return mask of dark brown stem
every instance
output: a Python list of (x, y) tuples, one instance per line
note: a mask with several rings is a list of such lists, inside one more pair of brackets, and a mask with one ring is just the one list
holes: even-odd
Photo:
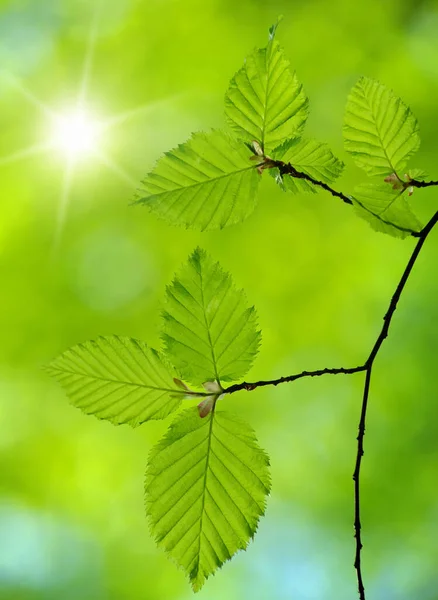
[(303, 172), (299, 171), (289, 163), (285, 163), (281, 161), (272, 161), (272, 166), (277, 167), (279, 170), (281, 176), (288, 175), (294, 178), (303, 179), (311, 183), (316, 186), (321, 188), (330, 193), (332, 196), (337, 197), (347, 204), (352, 205), (353, 203), (351, 198), (341, 192), (336, 191), (327, 184), (321, 181), (317, 180), (311, 176)]
[[(339, 198), (346, 204), (353, 205), (352, 197), (345, 195), (345, 194), (334, 189), (326, 183), (318, 180), (307, 174), (301, 171), (299, 171), (290, 163), (286, 163), (280, 160), (273, 160), (269, 158), (266, 158), (266, 162), (267, 168), (278, 167), (281, 177), (287, 175), (297, 179), (303, 179), (328, 192), (333, 196)], [(406, 184), (406, 188), (410, 187), (423, 188), (434, 186), (438, 186), (438, 181), (422, 181), (413, 179)], [(421, 237), (421, 232), (413, 231), (398, 227), (402, 231), (408, 232), (412, 237), (419, 238)], [(379, 218), (379, 216), (371, 211), (368, 212)], [(396, 227), (394, 224), (387, 223)], [(367, 210), (365, 206), (362, 207)], [(386, 223), (382, 218), (381, 220)]]
[(363, 371), (367, 368), (364, 366), (357, 366), (359, 367), (347, 368), (325, 368), (320, 370), (310, 371), (304, 371), (300, 373), (272, 380), (263, 380), (251, 383), (247, 382), (243, 382), (239, 384), (236, 384), (224, 389), (224, 393), (231, 394), (242, 390), (251, 391), (257, 388), (271, 385), (276, 386), (282, 383), (292, 382), (301, 378), (322, 376), (328, 374), (334, 375), (341, 374), (351, 374)]
[(409, 182), (409, 186), (417, 188), (424, 188), (434, 186), (438, 186), (438, 181), (428, 181), (412, 180), (410, 181)]
[(438, 213), (437, 211), (420, 233), (419, 241), (417, 242), (395, 291), (391, 299), (388, 309), (383, 319), (383, 325), (369, 356), (365, 364), (366, 373), (360, 419), (358, 429), (356, 462), (353, 477), (354, 482), (355, 512), (354, 527), (355, 531), (356, 549), (354, 566), (357, 573), (358, 588), (360, 600), (365, 600), (365, 593), (362, 575), (361, 560), (362, 541), (361, 536), (360, 495), (360, 472), (362, 459), (364, 452), (364, 441), (367, 409), (372, 369), (375, 360), (382, 345), (388, 334), (390, 325), (402, 293), (425, 241), (430, 232), (438, 221)]
[(351, 368), (329, 368), (313, 371), (307, 371), (273, 380), (263, 380), (252, 383), (245, 382), (233, 385), (225, 389), (223, 393), (228, 394), (243, 390), (251, 391), (257, 388), (271, 385), (275, 386), (283, 383), (292, 382), (300, 378), (320, 376), (328, 374), (334, 375), (341, 374), (352, 374), (365, 371), (365, 380), (357, 440), (357, 452), (354, 472), (353, 476), (354, 484), (354, 535), (356, 542), (355, 559), (354, 564), (357, 574), (358, 589), (360, 600), (365, 600), (365, 591), (362, 574), (361, 559), (362, 542), (361, 533), (360, 486), (360, 476), (362, 460), (364, 453), (364, 441), (369, 394), (373, 364), (384, 341), (387, 337), (392, 319), (403, 291), (426, 239), (438, 221), (438, 213), (437, 211), (418, 235), (418, 240), (391, 299), (388, 309), (383, 319), (383, 325), (367, 359), (363, 365)]
[(365, 600), (365, 592), (362, 575), (361, 564), (361, 551), (363, 547), (361, 537), (361, 523), (360, 500), (360, 471), (362, 458), (364, 454), (363, 443), (365, 432), (366, 417), (371, 377), (371, 366), (366, 368), (366, 373), (363, 396), (360, 421), (359, 424), (359, 432), (357, 437), (358, 447), (354, 473), (353, 475), (354, 485), (355, 508), (354, 509), (354, 525), (356, 545), (354, 567), (357, 573), (358, 588), (360, 600)]

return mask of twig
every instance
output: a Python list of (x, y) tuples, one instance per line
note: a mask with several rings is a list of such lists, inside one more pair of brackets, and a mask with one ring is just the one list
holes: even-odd
[(282, 383), (292, 382), (301, 378), (308, 377), (315, 377), (329, 374), (333, 375), (342, 374), (351, 374), (367, 370), (366, 369), (366, 365), (350, 368), (325, 368), (320, 370), (310, 371), (304, 371), (300, 373), (272, 380), (263, 380), (251, 383), (247, 382), (243, 382), (239, 384), (236, 384), (224, 389), (223, 393), (231, 394), (242, 390), (251, 391), (257, 388), (271, 385), (276, 386)]
[[(306, 173), (299, 171), (290, 163), (286, 163), (280, 160), (274, 160), (265, 156), (266, 168), (278, 167), (281, 177), (288, 175), (297, 179), (303, 179), (311, 183), (316, 186), (321, 188), (328, 192), (333, 196), (339, 198), (346, 204), (353, 205), (353, 199), (345, 194), (336, 190), (327, 184), (314, 178)], [(406, 183), (406, 187), (424, 188), (434, 186), (438, 186), (438, 181), (422, 181), (413, 179)], [(412, 237), (420, 238), (422, 232), (411, 231), (394, 225), (382, 219), (383, 222), (396, 227), (403, 231), (409, 232)], [(369, 210), (369, 212), (378, 218), (380, 218), (378, 214), (376, 214)], [(366, 210), (368, 210), (365, 206), (361, 206)]]
[(409, 181), (409, 185), (410, 187), (423, 188), (433, 186), (438, 186), (438, 181), (425, 181), (415, 180), (411, 180)]
[(316, 179), (309, 175), (303, 172), (299, 171), (290, 163), (285, 163), (282, 161), (272, 161), (272, 166), (278, 168), (281, 176), (288, 175), (294, 178), (303, 179), (311, 183), (316, 186), (320, 187), (331, 194), (333, 196), (342, 199), (344, 203), (351, 205), (353, 204), (351, 198), (341, 192), (335, 190), (325, 183)]
[(358, 589), (360, 600), (365, 600), (365, 592), (363, 582), (361, 567), (361, 551), (362, 547), (361, 532), (360, 505), (360, 473), (361, 463), (364, 452), (363, 442), (365, 433), (366, 416), (372, 369), (375, 360), (382, 345), (388, 334), (389, 328), (399, 300), (418, 257), (425, 241), (430, 232), (438, 221), (438, 213), (437, 211), (420, 233), (419, 239), (411, 255), (407, 265), (398, 284), (387, 311), (383, 319), (383, 325), (379, 335), (365, 364), (366, 370), (366, 374), (360, 420), (358, 430), (358, 442), (355, 469), (353, 474), (355, 497), (355, 519), (354, 523), (356, 544), (356, 550), (354, 566), (357, 572)]
[[(271, 385), (276, 386), (282, 383), (292, 382), (300, 378), (320, 376), (328, 374), (334, 375), (341, 374), (351, 374), (366, 371), (357, 440), (357, 452), (354, 472), (353, 476), (354, 484), (354, 535), (356, 542), (356, 546), (354, 566), (357, 573), (358, 590), (360, 600), (365, 600), (365, 592), (362, 575), (361, 560), (362, 541), (361, 536), (360, 487), (360, 473), (362, 458), (364, 454), (364, 441), (369, 394), (373, 364), (384, 341), (388, 335), (390, 325), (402, 293), (422, 248), (428, 236), (438, 221), (438, 213), (437, 211), (418, 235), (418, 240), (391, 299), (388, 309), (383, 319), (383, 325), (367, 359), (363, 365), (351, 368), (329, 368), (313, 371), (307, 371), (273, 380), (263, 380), (251, 383), (245, 382), (228, 387), (222, 392), (230, 394), (242, 390), (251, 391), (257, 388)], [(436, 185), (438, 182), (429, 182), (430, 185)]]

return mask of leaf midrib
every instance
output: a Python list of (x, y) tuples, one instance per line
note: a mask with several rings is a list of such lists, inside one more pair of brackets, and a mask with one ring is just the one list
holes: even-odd
[(202, 266), (199, 262), (200, 291), (201, 295), (201, 302), (204, 321), (205, 326), (207, 333), (214, 370), (217, 382), (220, 383), (220, 381), (213, 343), (211, 336), (210, 328), (207, 317), (205, 305), (204, 290), (202, 271)]
[(129, 386), (141, 387), (154, 390), (161, 391), (176, 393), (183, 395), (187, 394), (187, 392), (176, 388), (163, 388), (142, 383), (129, 382), (127, 381), (108, 378), (82, 373), (77, 372), (66, 369), (62, 369), (54, 367), (49, 367), (52, 371), (56, 371), (60, 373), (68, 373), (74, 375), (111, 383), (121, 384)]
[(203, 484), (202, 500), (201, 509), (200, 523), (199, 536), (197, 557), (196, 564), (196, 578), (198, 577), (200, 564), (201, 546), (202, 533), (204, 512), (205, 512), (205, 503), (207, 488), (207, 480), (208, 472), (210, 468), (209, 464), (210, 460), (210, 455), (211, 445), (213, 434), (213, 426), (215, 414), (215, 409), (214, 406), (211, 415), (208, 436), (207, 448), (206, 457), (206, 463)]
[(381, 147), (391, 169), (395, 174), (397, 174), (396, 170), (390, 159), (386, 150), (381, 132), (377, 123), (377, 119), (368, 98), (363, 90), (364, 99), (370, 111), (374, 121), (374, 125), (376, 129), (381, 146)]
[[(175, 187), (174, 189), (162, 190), (158, 192), (149, 194), (150, 195), (145, 197), (147, 198), (155, 196), (159, 196), (168, 193), (172, 193), (180, 190), (184, 190), (197, 187), (229, 177), (251, 170), (256, 169), (258, 165), (250, 165), (249, 167), (245, 167), (222, 175), (197, 182), (197, 183), (184, 186)], [(144, 198), (140, 198), (137, 202), (142, 202)], [(156, 176), (162, 177), (157, 174), (153, 174)]]

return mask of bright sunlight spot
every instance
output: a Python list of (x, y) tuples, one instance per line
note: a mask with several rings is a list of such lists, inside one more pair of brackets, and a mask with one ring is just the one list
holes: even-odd
[(97, 149), (97, 145), (99, 130), (99, 124), (83, 112), (78, 112), (67, 115), (55, 117), (53, 138), (53, 142), (56, 147), (64, 152), (69, 158), (76, 159), (91, 154)]

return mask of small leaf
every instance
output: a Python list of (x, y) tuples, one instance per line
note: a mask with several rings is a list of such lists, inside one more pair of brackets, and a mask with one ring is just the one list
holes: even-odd
[(409, 169), (404, 175), (405, 180), (407, 181), (416, 180), (423, 181), (425, 180), (427, 176), (427, 172), (422, 169), (414, 168), (413, 169)]
[(308, 99), (295, 74), (290, 73), (290, 65), (277, 41), (273, 39), (276, 27), (271, 30), (271, 39), (266, 48), (256, 50), (245, 60), (245, 64), (234, 76), (225, 97), (225, 112), (227, 123), (239, 138), (251, 142), (256, 139), (260, 144), (266, 154), (286, 139), (301, 134), (308, 116)]
[(257, 328), (257, 321), (255, 308), (248, 308), (244, 292), (235, 288), (230, 275), (226, 273), (202, 250), (198, 248), (167, 289), (165, 310), (163, 314), (164, 321), (163, 336), (166, 354), (183, 378), (196, 385), (200, 385), (207, 381), (234, 381), (247, 373), (258, 350), (261, 335)]
[[(288, 140), (274, 150), (273, 157), (276, 160), (280, 160), (285, 163), (290, 163), (297, 171), (302, 172), (310, 176), (316, 180), (327, 183), (331, 183), (341, 175), (344, 167), (343, 162), (336, 158), (331, 151), (327, 144), (318, 141), (313, 139), (297, 138)], [(304, 179), (296, 178), (286, 174), (283, 177), (284, 188), (289, 191), (296, 193), (301, 192), (316, 192), (317, 190), (313, 184)], [(273, 172), (274, 177), (278, 174)]]
[(79, 344), (66, 351), (48, 365), (45, 370), (60, 383), (73, 405), (79, 408), (86, 413), (116, 424), (127, 423), (134, 427), (148, 420), (163, 419), (176, 409), (186, 393), (173, 380), (170, 367), (164, 357), (141, 341), (126, 337), (110, 336)]
[(272, 41), (275, 37), (277, 28), (283, 19), (284, 17), (283, 15), (279, 15), (277, 18), (277, 20), (269, 29), (269, 40)]
[(233, 415), (215, 409), (204, 418), (200, 419), (196, 408), (191, 408), (179, 414), (164, 437), (150, 452), (146, 477), (146, 509), (152, 531), (158, 545), (166, 551), (178, 566), (182, 567), (189, 577), (194, 591), (200, 590), (206, 579), (218, 569), (240, 549), (245, 549), (256, 531), (259, 519), (265, 512), (266, 498), (270, 490), (269, 460), (266, 454), (258, 445), (253, 431), (248, 424)]
[(225, 133), (217, 130), (207, 133), (196, 133), (185, 143), (165, 154), (142, 183), (143, 187), (138, 193), (137, 203), (145, 204), (152, 212), (174, 224), (180, 224), (190, 228), (204, 230), (221, 228), (244, 220), (254, 210), (259, 177), (255, 165), (249, 160), (251, 155), (245, 146), (237, 142)]
[(362, 77), (352, 89), (348, 98), (345, 117), (344, 131), (345, 149), (353, 155), (357, 165), (364, 169), (371, 176), (377, 176), (384, 177), (393, 173), (400, 175), (400, 171), (405, 167), (410, 156), (418, 150), (420, 143), (419, 131), (417, 121), (409, 108), (387, 88), (376, 81)]
[(354, 198), (352, 200), (358, 215), (367, 220), (374, 230), (391, 235), (395, 237), (403, 238), (415, 232), (421, 231), (421, 224), (412, 211), (405, 195), (397, 190), (393, 190), (390, 186), (383, 184), (363, 184), (355, 188)]

